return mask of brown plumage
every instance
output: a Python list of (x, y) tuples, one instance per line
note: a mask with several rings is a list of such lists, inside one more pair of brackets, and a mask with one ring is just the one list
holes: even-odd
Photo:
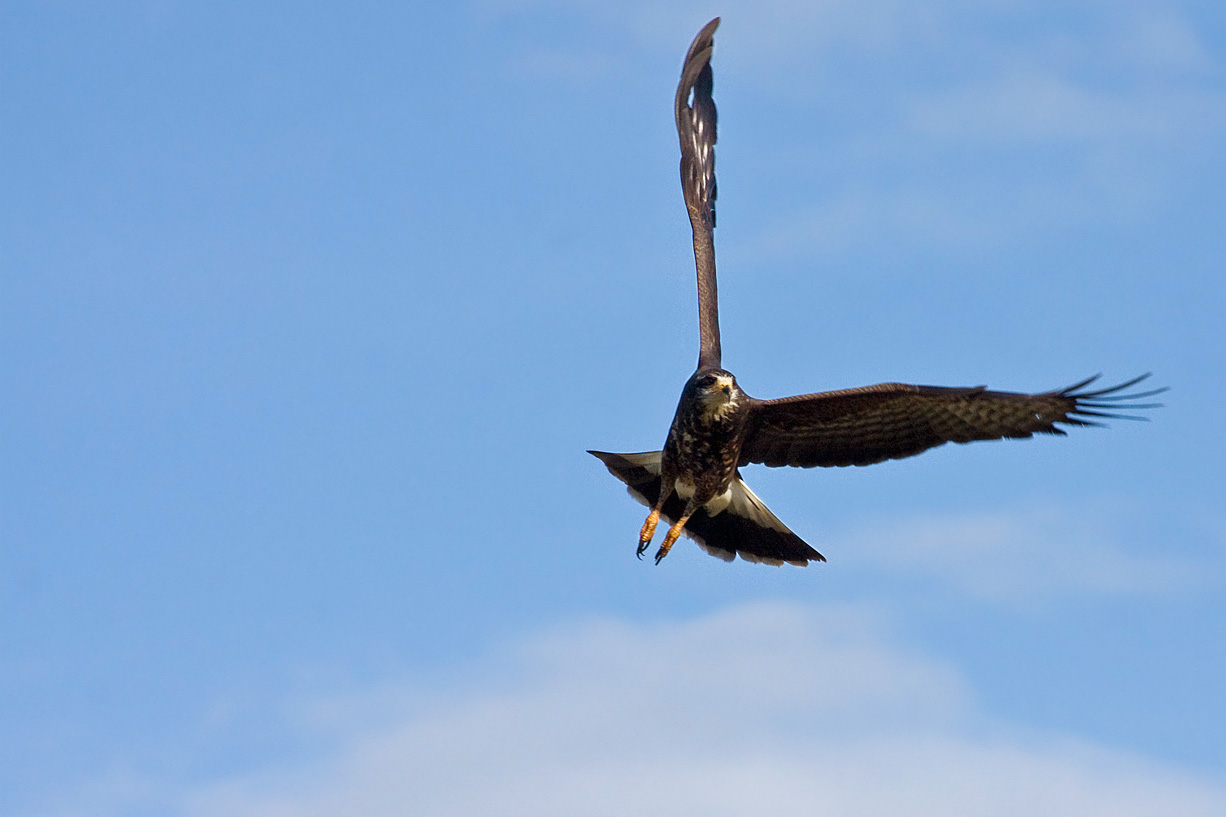
[(698, 33), (687, 52), (675, 98), (675, 118), (681, 149), (680, 171), (683, 194), (692, 228), (697, 273), (700, 340), (699, 369), (718, 369), (721, 364), (714, 240), (717, 190), (714, 147), (717, 140), (717, 112), (713, 97), (713, 74), (710, 64), (713, 48), (713, 35), (721, 20), (714, 18)]
[(1088, 426), (1103, 418), (1145, 419), (1117, 412), (1155, 408), (1158, 404), (1135, 402), (1166, 390), (1128, 392), (1148, 374), (1109, 388), (1086, 390), (1097, 376), (1058, 391), (1036, 394), (991, 391), (985, 387), (951, 388), (893, 383), (762, 401), (747, 395), (721, 364), (714, 245), (716, 183), (714, 169), (717, 118), (710, 61), (718, 17), (700, 30), (687, 53), (675, 99), (675, 115), (682, 155), (680, 169), (683, 193), (692, 228), (697, 278), (700, 345), (698, 368), (685, 384), (663, 451), (622, 454), (592, 451), (651, 511), (641, 530), (637, 555), (646, 551), (660, 517), (671, 526), (655, 558), (658, 565), (681, 533), (695, 539), (707, 552), (729, 561), (736, 555), (753, 562), (805, 565), (825, 558), (779, 521), (742, 481), (738, 468), (749, 463), (802, 467), (864, 465), (912, 456), (944, 443), (1029, 437), (1036, 433), (1064, 435), (1059, 425)]
[(1090, 418), (1144, 419), (1113, 412), (1157, 407), (1130, 401), (1158, 394), (1165, 388), (1130, 394), (1125, 391), (1149, 376), (1144, 375), (1118, 385), (1093, 391), (1085, 390), (1098, 376), (1059, 391), (1036, 394), (990, 391), (986, 387), (954, 388), (888, 383), (873, 386), (752, 402), (746, 433), (741, 443), (739, 463), (805, 467), (863, 465), (908, 457), (944, 443), (1031, 437), (1035, 433), (1065, 435), (1056, 424), (1075, 426), (1100, 425)]

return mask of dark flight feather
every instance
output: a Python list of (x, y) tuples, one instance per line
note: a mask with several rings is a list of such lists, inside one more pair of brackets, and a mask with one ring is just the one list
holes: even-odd
[(713, 97), (713, 75), (710, 64), (713, 48), (713, 36), (721, 20), (716, 17), (698, 33), (687, 52), (675, 98), (675, 116), (681, 150), (680, 171), (683, 194), (692, 228), (697, 278), (700, 343), (699, 369), (718, 369), (721, 364), (721, 350), (718, 320), (718, 303), (713, 232), (716, 224), (715, 205), (717, 194), (714, 147), (717, 140), (717, 112)]
[(1062, 390), (1038, 394), (991, 391), (984, 387), (950, 388), (893, 383), (754, 402), (738, 464), (802, 467), (864, 465), (912, 456), (944, 443), (1029, 437), (1036, 433), (1064, 435), (1058, 424), (1077, 426), (1098, 425), (1088, 418), (1144, 419), (1117, 412), (1158, 407), (1134, 402), (1166, 390), (1160, 389), (1131, 394), (1125, 391), (1149, 375), (1145, 375), (1113, 387), (1092, 391), (1083, 391), (1097, 376)]

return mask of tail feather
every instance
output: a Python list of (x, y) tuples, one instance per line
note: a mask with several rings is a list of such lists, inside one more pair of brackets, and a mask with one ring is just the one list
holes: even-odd
[[(732, 497), (726, 509), (712, 514), (701, 508), (692, 515), (682, 533), (695, 541), (706, 553), (726, 561), (732, 561), (738, 554), (743, 560), (778, 566), (786, 563), (804, 567), (811, 561), (825, 561), (824, 557), (784, 525), (737, 475), (731, 487)], [(661, 492), (660, 465), (662, 451), (625, 454), (588, 451), (604, 463), (607, 469), (626, 485), (630, 495), (647, 507), (653, 507)], [(667, 499), (660, 514), (671, 524), (683, 514), (685, 503), (675, 494)]]

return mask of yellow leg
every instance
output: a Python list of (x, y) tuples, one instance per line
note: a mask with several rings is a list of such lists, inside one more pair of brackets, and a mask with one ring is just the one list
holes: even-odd
[(660, 515), (660, 510), (657, 508), (651, 511), (644, 523), (641, 530), (639, 543), (636, 555), (641, 559), (642, 554), (646, 551), (653, 537)]
[(691, 510), (687, 507), (687, 512), (671, 527), (664, 539), (655, 557), (655, 563), (658, 565), (663, 558), (667, 555), (673, 545), (680, 535), (686, 523), (692, 514)]

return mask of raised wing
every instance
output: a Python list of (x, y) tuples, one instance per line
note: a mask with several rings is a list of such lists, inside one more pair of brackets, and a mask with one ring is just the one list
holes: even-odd
[(712, 96), (713, 78), (710, 64), (713, 48), (713, 35), (721, 20), (716, 17), (698, 33), (687, 52), (675, 98), (675, 114), (681, 150), (680, 172), (684, 198), (692, 227), (697, 275), (700, 341), (699, 368), (719, 368), (721, 364), (714, 243), (716, 185), (714, 148), (717, 137), (717, 110)]
[(1029, 437), (1036, 433), (1066, 434), (1057, 424), (1073, 426), (1100, 425), (1091, 418), (1145, 419), (1114, 412), (1155, 408), (1161, 404), (1135, 402), (1167, 390), (1161, 389), (1130, 393), (1126, 390), (1147, 378), (1147, 374), (1111, 388), (1086, 391), (1097, 375), (1063, 390), (1033, 395), (988, 390), (984, 387), (950, 388), (890, 383), (868, 387), (755, 402), (739, 462), (803, 467), (864, 465), (911, 456), (944, 443)]
[[(738, 555), (747, 561), (776, 565), (786, 563), (805, 567), (809, 561), (825, 561), (824, 557), (784, 525), (745, 484), (738, 475), (731, 485), (732, 497), (727, 508), (713, 516), (702, 507), (689, 518), (682, 532), (709, 554), (729, 562)], [(660, 490), (660, 451), (629, 454), (588, 451), (603, 462), (610, 472), (625, 484), (630, 495), (648, 507), (653, 507)], [(660, 514), (670, 525), (684, 513), (685, 502), (674, 493), (665, 502)]]

